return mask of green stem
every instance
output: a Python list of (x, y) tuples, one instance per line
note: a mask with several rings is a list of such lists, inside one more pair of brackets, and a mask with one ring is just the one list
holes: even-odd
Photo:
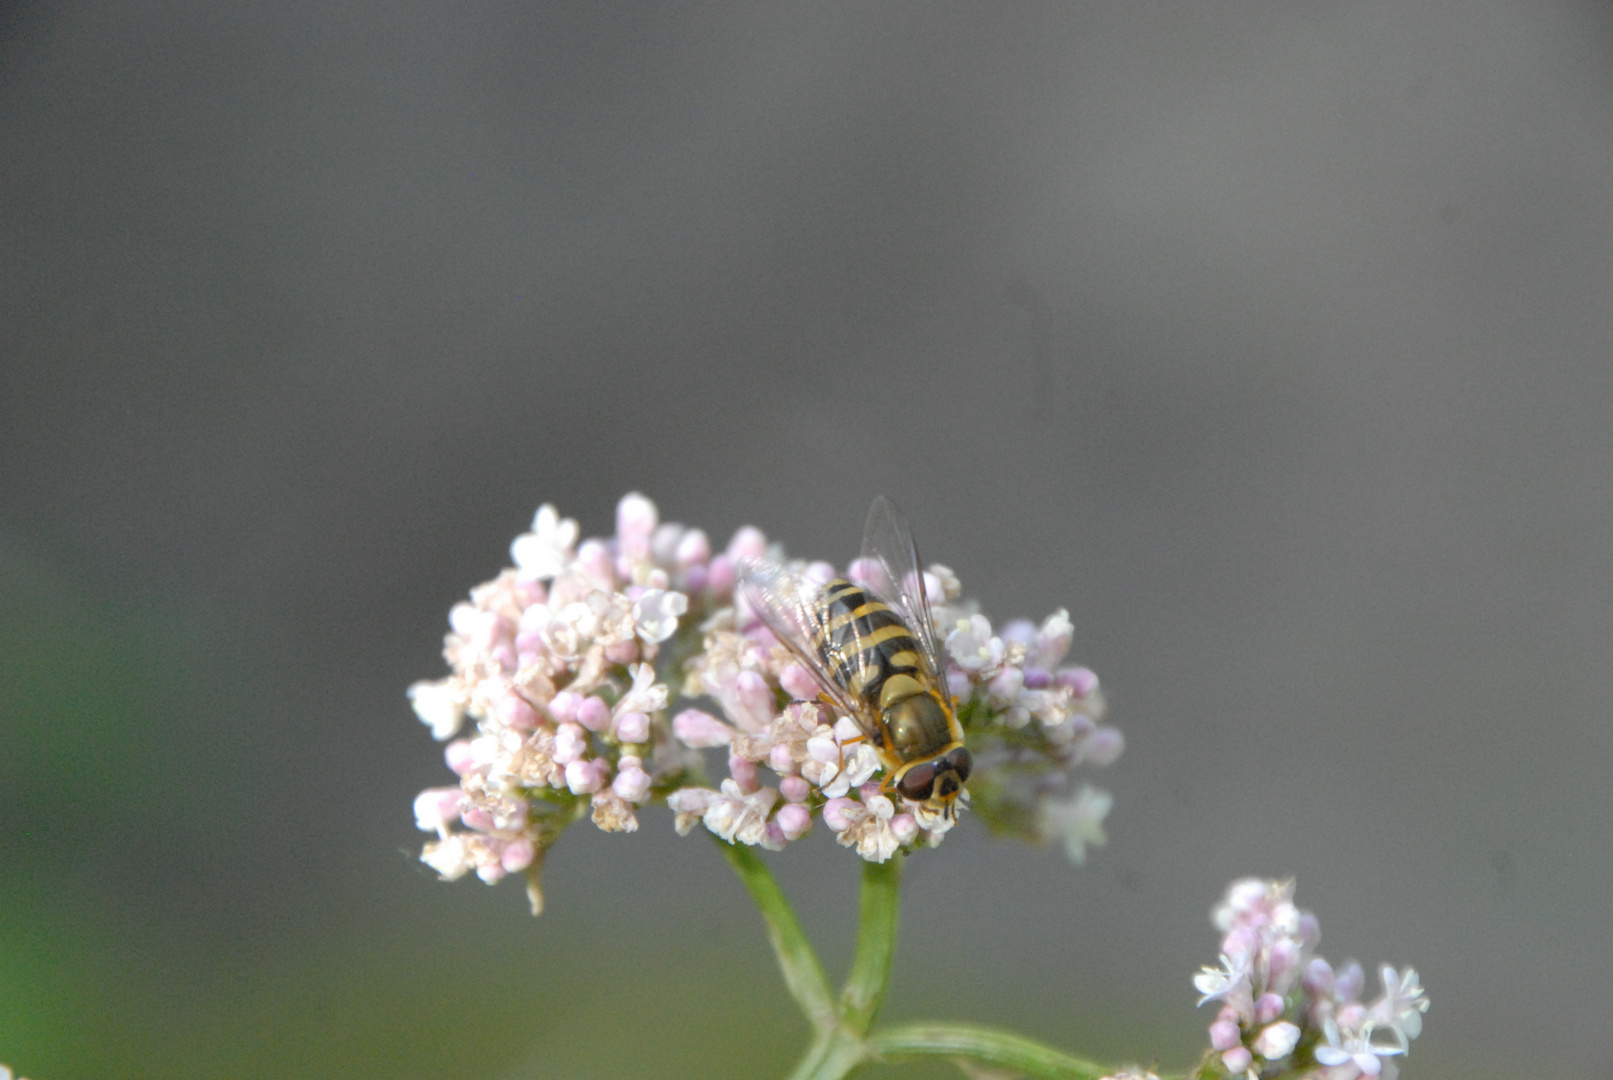
[(856, 1035), (865, 1036), (873, 1023), (888, 986), (896, 946), (900, 896), (899, 889), (902, 854), (885, 863), (864, 862), (862, 873), (858, 938), (850, 971), (842, 997), (841, 1020)]
[(778, 959), (786, 986), (820, 1036), (838, 1026), (839, 1016), (832, 991), (818, 958), (797, 919), (792, 907), (763, 861), (753, 848), (742, 844), (726, 842), (717, 837), (718, 845), (750, 892), (766, 922), (769, 939)]
[(867, 1058), (867, 1048), (862, 1039), (841, 1026), (821, 1032), (790, 1076), (788, 1080), (842, 1080)]
[(940, 1023), (917, 1023), (890, 1028), (873, 1034), (868, 1041), (868, 1052), (879, 1057), (964, 1059), (1014, 1071), (1037, 1080), (1097, 1080), (1110, 1072), (1104, 1066), (1065, 1054), (1023, 1036), (993, 1028), (966, 1024)]

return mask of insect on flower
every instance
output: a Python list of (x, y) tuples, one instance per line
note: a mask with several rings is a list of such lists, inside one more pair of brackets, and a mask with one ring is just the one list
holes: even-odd
[(867, 518), (859, 576), (867, 588), (842, 577), (820, 584), (796, 568), (767, 560), (747, 560), (737, 570), (744, 599), (780, 640), (816, 677), (826, 702), (854, 721), (887, 770), (883, 786), (920, 805), (920, 823), (953, 819), (973, 764), (947, 685), (917, 552), (904, 516), (889, 498), (876, 497)]

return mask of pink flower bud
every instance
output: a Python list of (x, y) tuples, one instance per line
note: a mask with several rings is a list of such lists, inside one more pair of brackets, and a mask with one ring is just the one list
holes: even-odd
[(707, 563), (711, 557), (711, 547), (707, 535), (701, 529), (692, 529), (682, 535), (675, 551), (675, 560), (678, 565), (687, 568)]
[(574, 794), (590, 794), (599, 790), (603, 785), (603, 779), (600, 768), (595, 767), (603, 763), (583, 761), (574, 761), (566, 765), (565, 774), (568, 789)]
[(536, 709), (519, 694), (511, 690), (499, 696), (497, 710), (499, 716), (508, 727), (525, 730), (536, 727), (541, 718)]
[(1332, 996), (1335, 978), (1332, 967), (1324, 958), (1318, 957), (1309, 961), (1304, 970), (1302, 977), (1302, 985), (1309, 996), (1320, 999)]
[(768, 763), (771, 768), (782, 776), (794, 772), (795, 764), (789, 746), (781, 743), (772, 747), (768, 756)]
[(1237, 1023), (1224, 1020), (1218, 1020), (1209, 1026), (1209, 1033), (1212, 1048), (1219, 1051), (1225, 1051), (1241, 1044), (1241, 1030)]
[(518, 872), (526, 869), (532, 862), (535, 856), (535, 848), (533, 842), (524, 836), (510, 842), (501, 853), (500, 863), (503, 870), (510, 873)]
[(1005, 624), (1000, 631), (1001, 638), (1006, 642), (1011, 642), (1028, 645), (1035, 641), (1037, 632), (1035, 624), (1027, 619), (1014, 619)]
[(566, 723), (576, 721), (582, 700), (580, 696), (570, 691), (561, 691), (554, 696), (549, 703), (549, 713), (556, 723)]
[(1240, 1045), (1225, 1051), (1222, 1056), (1223, 1065), (1230, 1073), (1235, 1075), (1246, 1071), (1252, 1063), (1252, 1053), (1246, 1048)]
[(806, 667), (796, 661), (786, 666), (780, 676), (780, 685), (797, 700), (808, 701), (815, 700), (821, 689), (817, 680)]
[(582, 698), (572, 711), (574, 720), (588, 730), (595, 732), (604, 732), (610, 726), (610, 708), (604, 700), (593, 695)]
[[(1353, 1001), (1358, 998), (1363, 988), (1365, 979), (1363, 970), (1358, 962), (1350, 961), (1337, 973), (1334, 992), (1338, 1001)], [(1341, 1027), (1345, 1025), (1340, 1020)]]
[(691, 748), (700, 749), (729, 744), (735, 732), (731, 727), (711, 715), (700, 710), (691, 708), (680, 712), (673, 720), (673, 731), (677, 738)]
[[(1300, 974), (1298, 967), (1301, 957), (1301, 946), (1297, 940), (1285, 937), (1278, 940), (1272, 944), (1268, 964), (1267, 984), (1276, 991), (1283, 992), (1292, 987), (1296, 977)], [(1277, 1016), (1261, 1021), (1269, 1022)], [(1282, 1015), (1280, 1009), (1277, 1015)]]
[(616, 738), (625, 743), (643, 743), (649, 739), (650, 725), (648, 714), (640, 712), (627, 712), (616, 719)]
[(1058, 684), (1070, 688), (1079, 699), (1090, 696), (1098, 687), (1098, 679), (1095, 673), (1084, 667), (1060, 668), (1055, 677)]
[(783, 778), (779, 785), (780, 790), (785, 799), (792, 803), (797, 803), (805, 801), (809, 795), (811, 789), (810, 785), (803, 777), (796, 775), (790, 775)]
[(884, 573), (876, 560), (859, 558), (848, 564), (846, 578), (865, 590), (872, 589), (877, 591), (877, 587), (883, 583)]
[(852, 823), (848, 815), (851, 811), (857, 811), (859, 815), (864, 809), (857, 800), (842, 797), (829, 800), (823, 810), (823, 817), (826, 824), (833, 830), (837, 832), (843, 831)]
[(618, 504), (616, 516), (617, 537), (624, 550), (636, 555), (648, 554), (650, 541), (658, 523), (658, 512), (654, 503), (642, 494), (635, 492), (623, 497)]
[(731, 753), (728, 763), (730, 773), (743, 794), (750, 794), (756, 792), (760, 787), (758, 780), (758, 771), (756, 763)]
[(462, 794), (460, 787), (448, 788), (433, 788), (422, 791), (415, 801), (414, 808), (418, 828), (422, 831), (431, 832), (440, 831), (459, 819)]
[(749, 714), (765, 723), (767, 718), (772, 718), (774, 711), (774, 702), (773, 693), (763, 677), (755, 671), (746, 670), (739, 673), (736, 680), (736, 689), (743, 707)]
[(1089, 763), (1100, 766), (1106, 766), (1118, 759), (1124, 748), (1124, 738), (1119, 729), (1109, 726), (1095, 728), (1082, 742), (1081, 749), (1084, 759)]
[(726, 552), (729, 559), (735, 561), (744, 558), (759, 559), (765, 555), (767, 544), (765, 536), (759, 529), (748, 525), (740, 528), (731, 539)]
[(573, 723), (562, 724), (556, 733), (555, 746), (552, 756), (556, 763), (567, 765), (579, 762), (585, 755), (589, 747), (588, 736), (581, 727)]
[(614, 561), (607, 546), (597, 539), (589, 539), (578, 546), (576, 558), (579, 570), (587, 577), (599, 583), (613, 587), (616, 581)]
[(635, 803), (642, 802), (648, 795), (651, 785), (651, 778), (642, 768), (635, 764), (631, 765), (625, 764), (629, 759), (623, 758), (624, 764), (612, 785), (612, 790), (622, 799)]
[(444, 748), (444, 756), (447, 766), (455, 773), (462, 776), (472, 771), (477, 767), (476, 755), (470, 739), (460, 739), (452, 741)]
[(901, 813), (892, 817), (890, 821), (890, 828), (898, 843), (905, 845), (911, 843), (917, 836), (919, 829), (916, 820), (911, 813)]
[(636, 638), (628, 638), (605, 646), (605, 653), (606, 659), (615, 664), (631, 664), (639, 658), (639, 645)]
[(1273, 993), (1267, 993), (1262, 995), (1255, 1001), (1255, 1010), (1256, 1022), (1263, 1025), (1271, 1023), (1281, 1017), (1287, 1009), (1283, 998)]
[(794, 841), (809, 832), (812, 826), (812, 815), (808, 808), (796, 802), (791, 802), (780, 808), (776, 816), (776, 820), (785, 838)]
[(734, 563), (727, 555), (717, 555), (712, 558), (707, 573), (707, 586), (716, 597), (725, 598), (733, 594), (736, 577)]

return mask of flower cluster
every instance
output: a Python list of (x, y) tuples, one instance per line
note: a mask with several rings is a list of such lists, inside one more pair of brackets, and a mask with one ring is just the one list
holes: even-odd
[(1429, 1006), (1414, 968), (1381, 967), (1383, 995), (1369, 1006), (1360, 1001), (1365, 974), (1353, 960), (1337, 971), (1322, 957), (1311, 955), (1320, 937), (1316, 917), (1293, 904), (1293, 883), (1247, 879), (1234, 883), (1212, 918), (1223, 934), (1220, 968), (1205, 967), (1193, 980), (1202, 995), (1200, 1002), (1221, 1001), (1221, 1009), (1209, 1028), (1212, 1052), (1228, 1075), (1244, 1074), (1254, 1080), (1267, 1070), (1298, 1071), (1317, 1080), (1352, 1080), (1364, 1076), (1396, 1080), (1394, 1057), (1405, 1054), (1422, 1029), (1422, 1016)]
[[(445, 648), (450, 677), (409, 688), (415, 711), (441, 741), (459, 784), (421, 792), (414, 807), (419, 828), (436, 834), (421, 858), (449, 880), (473, 871), (490, 883), (524, 870), (535, 911), (541, 906), (536, 867), (565, 827), (585, 814), (607, 831), (634, 831), (643, 805), (664, 799), (684, 835), (698, 823), (725, 840), (777, 850), (809, 833), (819, 817), (841, 843), (873, 862), (940, 841), (955, 820), (893, 792), (884, 765), (853, 718), (834, 713), (813, 674), (735, 594), (736, 566), (744, 559), (783, 558), (758, 529), (742, 527), (719, 554), (702, 531), (660, 522), (654, 503), (633, 493), (619, 502), (615, 537), (578, 541), (578, 526), (546, 505), (511, 547), (514, 564), (453, 608)], [(1104, 701), (1090, 669), (1063, 665), (1073, 630), (1062, 609), (1039, 624), (1014, 621), (995, 634), (989, 621), (963, 600), (955, 574), (938, 564), (924, 574), (945, 651), (946, 675), (976, 766), (968, 786), (974, 811), (993, 829), (1040, 841), (1060, 840), (1078, 863), (1089, 845), (1100, 844), (1110, 796), (1069, 779), (1076, 766), (1110, 764), (1123, 748), (1118, 730), (1100, 725)], [(701, 750), (725, 750), (728, 775), (714, 786), (705, 780)], [(791, 565), (805, 579), (827, 582), (836, 572), (827, 562)], [(674, 691), (712, 703), (667, 714)], [(868, 568), (853, 563), (846, 574), (858, 581)]]
[[(635, 493), (619, 502), (615, 537), (578, 542), (578, 526), (546, 504), (510, 549), (515, 566), (471, 591), (470, 600), (453, 606), (444, 654), (453, 672), (446, 680), (416, 683), (408, 692), (417, 714), (439, 740), (449, 740), (445, 756), (460, 784), (424, 791), (415, 802), (417, 824), (439, 838), (427, 844), (421, 859), (449, 880), (473, 870), (488, 883), (526, 870), (535, 912), (542, 907), (536, 871), (544, 851), (568, 824), (589, 811), (595, 824), (608, 831), (635, 831), (638, 808), (693, 775), (700, 763), (671, 741), (664, 718), (670, 689), (658, 676), (655, 665), (687, 614), (727, 602), (733, 591), (733, 559), (713, 552), (704, 532), (660, 522), (654, 503)], [(473, 736), (456, 738), (468, 717), (477, 725)]]

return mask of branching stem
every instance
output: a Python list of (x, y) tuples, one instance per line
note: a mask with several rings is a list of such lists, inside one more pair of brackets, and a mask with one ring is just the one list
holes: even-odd
[(720, 846), (760, 908), (788, 989), (811, 1023), (815, 1036), (789, 1080), (842, 1080), (860, 1065), (886, 1060), (927, 1059), (963, 1060), (1041, 1080), (1098, 1080), (1109, 1071), (1099, 1064), (1068, 1055), (1023, 1036), (986, 1026), (937, 1022), (900, 1025), (872, 1031), (889, 980), (896, 946), (899, 908), (900, 856), (884, 864), (866, 863), (863, 868), (858, 938), (848, 978), (837, 1002), (817, 956), (772, 874), (752, 847), (718, 841)]

